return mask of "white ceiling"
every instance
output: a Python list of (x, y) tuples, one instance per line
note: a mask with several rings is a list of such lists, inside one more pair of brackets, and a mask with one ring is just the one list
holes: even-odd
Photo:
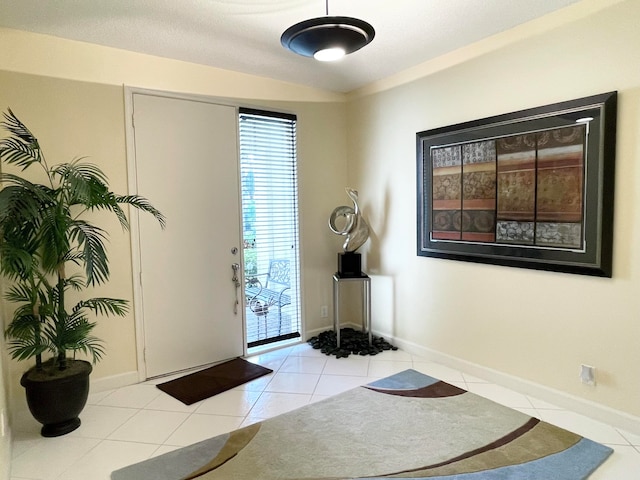
[(329, 0), (329, 15), (358, 17), (372, 24), (377, 32), (371, 44), (335, 63), (323, 63), (291, 53), (281, 46), (280, 37), (283, 31), (294, 23), (325, 15), (325, 0), (1, 0), (0, 4), (0, 26), (46, 34), (273, 78), (339, 92), (348, 92), (499, 32), (503, 31), (571, 4), (580, 0)]

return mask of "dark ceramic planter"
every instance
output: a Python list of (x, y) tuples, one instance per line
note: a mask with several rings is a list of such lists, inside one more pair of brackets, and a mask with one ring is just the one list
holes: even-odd
[(67, 434), (78, 428), (81, 423), (79, 416), (87, 401), (89, 390), (89, 376), (92, 370), (91, 363), (80, 360), (68, 360), (69, 364), (68, 370), (63, 372), (57, 371), (53, 374), (43, 374), (36, 371), (34, 366), (21, 377), (21, 384), (25, 389), (28, 406), (34, 418), (43, 425), (41, 435), (45, 437), (55, 437)]

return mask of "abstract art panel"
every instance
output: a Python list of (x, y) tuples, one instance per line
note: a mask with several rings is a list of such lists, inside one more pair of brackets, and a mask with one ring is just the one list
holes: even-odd
[(494, 141), (485, 141), (470, 143), (462, 145), (462, 189), (463, 193), (461, 235), (461, 240), (495, 242), (496, 178), (496, 150)]
[(584, 206), (583, 202), (585, 154), (584, 148), (586, 127), (582, 124), (574, 127), (550, 130), (538, 134), (537, 139), (538, 146), (537, 191), (536, 207), (539, 226), (536, 230), (536, 243), (542, 245), (573, 248), (579, 248), (582, 240)]
[(462, 167), (460, 151), (460, 147), (447, 147), (434, 150), (432, 155), (433, 161), (433, 232), (434, 238), (454, 240), (461, 239), (461, 185)]
[(613, 190), (617, 93), (602, 94), (417, 133), (418, 173), (418, 255), (611, 277), (613, 221)]
[[(535, 135), (526, 134), (507, 137), (496, 140), (498, 180), (497, 220), (501, 223), (508, 222), (516, 224), (517, 228), (511, 229), (508, 237), (500, 235), (496, 238), (499, 243), (533, 244), (534, 236), (528, 234), (529, 230), (526, 226), (535, 221), (536, 191), (536, 140)], [(519, 231), (524, 234), (519, 236)], [(500, 232), (505, 231), (501, 227)]]

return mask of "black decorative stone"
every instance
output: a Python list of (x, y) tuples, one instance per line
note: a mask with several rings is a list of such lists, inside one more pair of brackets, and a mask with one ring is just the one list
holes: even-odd
[(339, 349), (337, 345), (336, 333), (333, 329), (321, 333), (317, 336), (311, 338), (307, 341), (314, 349), (318, 349), (323, 353), (327, 355), (334, 355), (338, 358), (346, 358), (351, 354), (355, 354), (363, 356), (370, 355), (375, 355), (385, 350), (399, 350), (381, 337), (372, 336), (372, 345), (369, 345), (369, 339), (367, 333), (349, 328), (340, 329), (341, 345)]

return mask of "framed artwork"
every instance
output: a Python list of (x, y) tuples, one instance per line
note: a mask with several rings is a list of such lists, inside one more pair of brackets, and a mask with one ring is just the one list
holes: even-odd
[(608, 277), (612, 276), (612, 245), (617, 91), (439, 128), (417, 133), (417, 255)]

